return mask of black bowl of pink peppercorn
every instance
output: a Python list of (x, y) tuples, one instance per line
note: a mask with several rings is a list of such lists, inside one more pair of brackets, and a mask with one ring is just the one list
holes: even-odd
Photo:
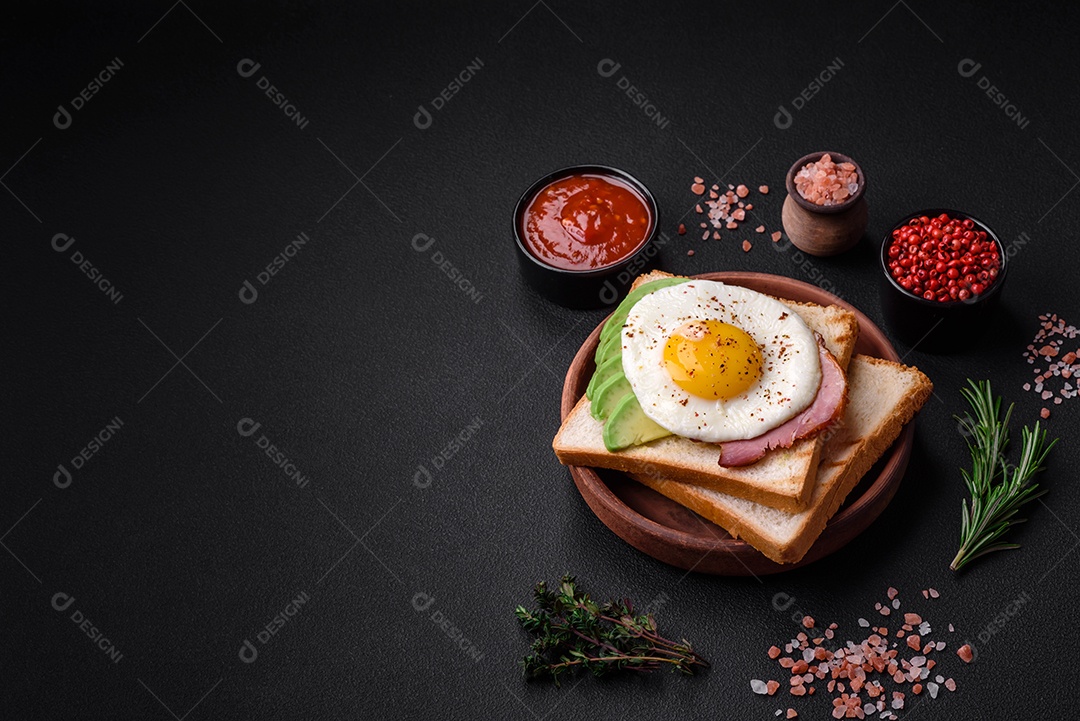
[(881, 279), (880, 294), (887, 327), (903, 342), (930, 351), (945, 351), (975, 339), (991, 320), (1006, 277), (1007, 253), (999, 238), (989, 226), (969, 214), (950, 209), (935, 208), (905, 215), (884, 237), (880, 254)]

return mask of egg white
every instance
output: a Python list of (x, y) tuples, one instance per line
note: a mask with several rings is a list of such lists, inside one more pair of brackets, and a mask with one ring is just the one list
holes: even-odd
[[(792, 309), (777, 300), (752, 290), (715, 281), (696, 280), (654, 291), (632, 307), (621, 333), (623, 370), (646, 416), (674, 434), (706, 442), (722, 442), (753, 438), (775, 428), (805, 410), (813, 402), (822, 379), (816, 335)], [(667, 340), (686, 322), (715, 319), (742, 329), (752, 337), (762, 351), (763, 371), (761, 378), (745, 392), (730, 399), (708, 399), (688, 393), (672, 380), (662, 359)]]

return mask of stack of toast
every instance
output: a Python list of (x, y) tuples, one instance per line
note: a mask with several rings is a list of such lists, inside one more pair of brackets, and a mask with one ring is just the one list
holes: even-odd
[[(692, 510), (746, 542), (777, 563), (795, 563), (801, 560), (860, 479), (892, 444), (933, 391), (931, 381), (917, 368), (854, 353), (859, 325), (853, 312), (836, 305), (824, 306), (778, 299), (796, 313), (818, 336), (846, 374), (846, 402), (839, 417), (819, 434), (797, 440), (789, 448), (775, 448), (751, 465), (730, 468), (719, 464), (716, 446), (673, 435), (619, 451), (608, 451), (602, 437), (603, 424), (590, 413), (590, 400), (584, 396), (565, 419), (552, 444), (562, 464), (615, 469)], [(655, 271), (639, 277), (631, 290), (670, 274)]]

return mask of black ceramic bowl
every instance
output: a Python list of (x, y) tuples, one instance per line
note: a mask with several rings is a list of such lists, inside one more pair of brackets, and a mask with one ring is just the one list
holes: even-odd
[[(660, 224), (659, 208), (651, 191), (635, 177), (620, 169), (599, 165), (579, 165), (560, 169), (537, 180), (522, 194), (515, 207), (513, 215), (513, 233), (517, 248), (521, 271), (526, 281), (544, 296), (562, 305), (575, 308), (597, 308), (615, 303), (623, 296), (637, 275), (642, 273), (660, 250), (654, 243)], [(574, 175), (582, 174), (614, 177), (634, 189), (644, 200), (651, 214), (652, 225), (644, 241), (625, 258), (615, 263), (597, 269), (573, 270), (558, 268), (548, 264), (531, 252), (525, 243), (523, 217), (532, 200), (544, 188), (555, 181)]]
[[(887, 327), (896, 337), (910, 346), (929, 351), (946, 351), (975, 340), (991, 323), (1007, 273), (1008, 255), (999, 237), (988, 225), (969, 214), (950, 209), (935, 208), (907, 214), (885, 234), (879, 253), (880, 279), (880, 296)], [(925, 216), (932, 218), (943, 213), (958, 220), (969, 219), (995, 243), (1000, 255), (1000, 267), (998, 275), (982, 293), (969, 299), (944, 302), (924, 299), (903, 288), (891, 275), (888, 268), (888, 249), (892, 241), (892, 233), (916, 217)]]

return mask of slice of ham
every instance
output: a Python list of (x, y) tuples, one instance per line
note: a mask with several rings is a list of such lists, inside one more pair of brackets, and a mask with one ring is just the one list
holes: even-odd
[(803, 412), (776, 428), (752, 439), (721, 443), (721, 454), (718, 464), (727, 467), (745, 466), (755, 462), (765, 456), (768, 451), (777, 448), (788, 448), (797, 440), (808, 437), (822, 430), (841, 416), (847, 399), (846, 378), (837, 361), (823, 345), (819, 343), (819, 351), (822, 373), (821, 383), (813, 403)]

